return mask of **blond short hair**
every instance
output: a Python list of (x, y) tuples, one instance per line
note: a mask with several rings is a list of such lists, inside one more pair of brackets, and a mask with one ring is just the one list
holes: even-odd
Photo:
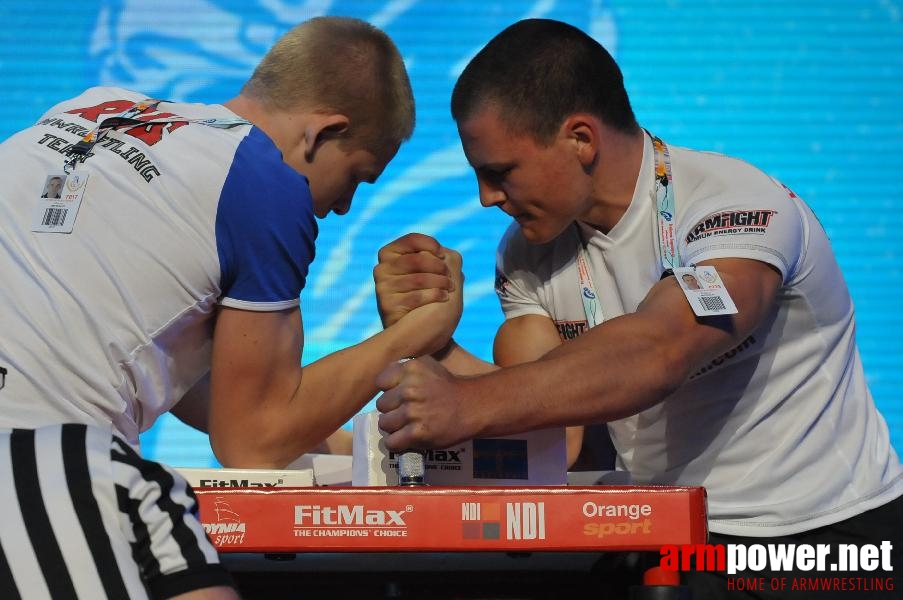
[(413, 134), (415, 119), (414, 98), (403, 59), (392, 40), (381, 30), (370, 24), (354, 18), (329, 16), (311, 19), (296, 26), (281, 37), (264, 57), (241, 92), (254, 98), (266, 107), (279, 110), (306, 109), (344, 114), (351, 119), (346, 146), (370, 148), (396, 148)]

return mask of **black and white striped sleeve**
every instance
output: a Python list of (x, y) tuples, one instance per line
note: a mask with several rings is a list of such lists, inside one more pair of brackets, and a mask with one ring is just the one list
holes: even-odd
[(152, 598), (166, 598), (196, 589), (220, 585), (232, 585), (231, 578), (219, 562), (218, 553), (209, 541), (198, 517), (198, 505), (193, 492), (186, 480), (171, 469), (159, 463), (143, 459), (123, 440), (113, 437), (112, 460), (118, 506), (121, 515), (127, 519), (132, 531), (132, 555), (142, 572)]
[(0, 429), (0, 480), (12, 484), (0, 486), (0, 598), (13, 600), (39, 598), (58, 600), (103, 598), (127, 600), (168, 597), (196, 589), (231, 584), (231, 578), (218, 562), (218, 557), (196, 517), (197, 505), (192, 492), (183, 479), (159, 464), (141, 459), (135, 451), (106, 428), (74, 424), (65, 424), (33, 429)]

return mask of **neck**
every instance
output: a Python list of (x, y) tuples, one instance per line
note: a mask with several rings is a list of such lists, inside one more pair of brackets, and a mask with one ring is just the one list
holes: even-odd
[(604, 126), (600, 138), (598, 158), (592, 168), (592, 206), (578, 219), (605, 233), (611, 230), (619, 221), (628, 209), (633, 198), (643, 158), (645, 140), (642, 128), (633, 133), (624, 133)]
[(304, 128), (299, 126), (299, 115), (289, 112), (270, 109), (265, 108), (260, 102), (251, 97), (242, 94), (222, 104), (227, 108), (240, 117), (245, 119), (264, 132), (284, 155), (297, 145), (299, 140), (303, 135)]

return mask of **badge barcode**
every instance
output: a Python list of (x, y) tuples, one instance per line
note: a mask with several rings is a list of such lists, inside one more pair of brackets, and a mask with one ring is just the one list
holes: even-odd
[(699, 299), (703, 306), (705, 310), (711, 311), (720, 310), (725, 310), (725, 305), (723, 301), (720, 297), (716, 296), (700, 296)]
[(42, 225), (49, 227), (61, 227), (64, 223), (69, 209), (57, 208), (48, 208), (45, 212), (42, 222)]

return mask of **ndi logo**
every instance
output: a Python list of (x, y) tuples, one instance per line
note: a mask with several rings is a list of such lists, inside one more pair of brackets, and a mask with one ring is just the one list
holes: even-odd
[(496, 540), (500, 539), (501, 524), (500, 519), (500, 505), (496, 503), (462, 502), (461, 507), (462, 529), (462, 538), (466, 540)]
[[(546, 540), (545, 502), (508, 502), (504, 504), (505, 514), (505, 540)], [(463, 539), (497, 540), (501, 538), (501, 521), (502, 507), (500, 503), (463, 502), (461, 506), (462, 532)]]
[(506, 538), (510, 540), (544, 540), (546, 536), (544, 502), (516, 502), (514, 503), (506, 503), (506, 512), (507, 520)]

